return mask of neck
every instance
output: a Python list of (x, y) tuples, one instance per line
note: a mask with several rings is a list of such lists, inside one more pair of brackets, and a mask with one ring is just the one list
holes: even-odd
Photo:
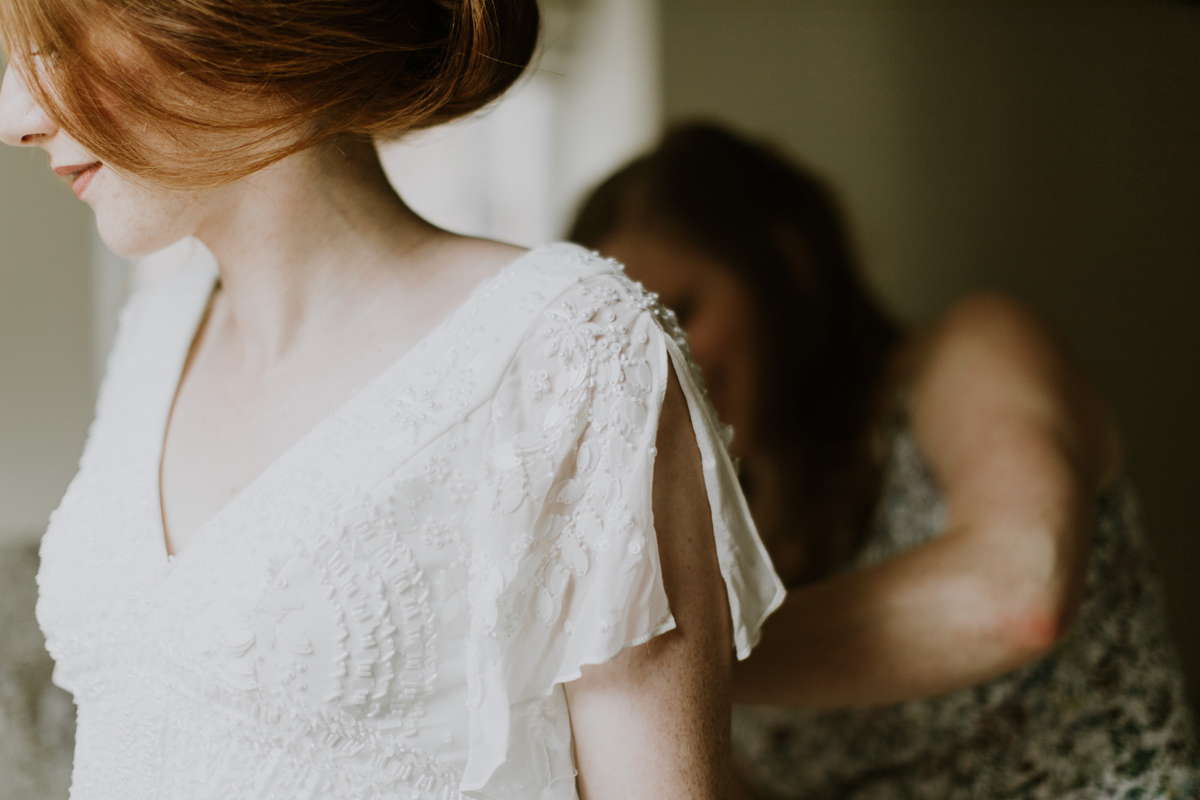
[(437, 234), (437, 230), (414, 214), (389, 185), (375, 150), (369, 142), (353, 141), (314, 147), (216, 192), (210, 205), (215, 211), (204, 219), (195, 235), (215, 254), (220, 270), (219, 306), (222, 325), (237, 336), (248, 353), (266, 362), (278, 360), (305, 338), (306, 331), (325, 330), (350, 316), (361, 300), (404, 271), (420, 248)]

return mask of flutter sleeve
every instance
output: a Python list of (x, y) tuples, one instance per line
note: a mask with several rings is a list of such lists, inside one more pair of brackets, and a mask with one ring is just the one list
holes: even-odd
[(674, 317), (638, 286), (616, 272), (585, 279), (548, 304), (511, 360), (492, 403), (491, 421), (484, 443), (484, 478), (475, 511), (470, 584), (472, 625), (468, 651), (472, 741), (461, 790), (483, 797), (560, 797), (555, 791), (530, 793), (529, 778), (540, 774), (552, 783), (564, 757), (571, 777), (569, 724), (565, 713), (548, 712), (557, 685), (579, 678), (583, 665), (598, 664), (675, 627), (662, 579), (652, 511), (652, 488), (656, 436), (670, 369), (674, 369), (685, 396), (700, 451), (719, 563), (726, 583), (738, 658), (748, 656), (764, 619), (782, 602), (784, 592), (754, 528), (723, 441), (722, 430), (702, 392)]

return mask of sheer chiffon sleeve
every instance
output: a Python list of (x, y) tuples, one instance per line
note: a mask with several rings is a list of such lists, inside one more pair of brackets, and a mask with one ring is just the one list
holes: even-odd
[(470, 753), (461, 789), (491, 797), (524, 796), (505, 775), (562, 774), (552, 763), (571, 733), (549, 723), (540, 705), (564, 702), (557, 685), (579, 678), (583, 665), (598, 664), (675, 627), (662, 579), (652, 511), (652, 486), (657, 430), (670, 369), (674, 369), (684, 392), (700, 452), (719, 560), (726, 585), (738, 657), (744, 658), (756, 642), (761, 622), (781, 603), (784, 591), (755, 532), (723, 440), (722, 430), (702, 392), (673, 316), (637, 285), (611, 273), (583, 281), (552, 302), (538, 318), (508, 366), (492, 404), (490, 425), (484, 442), (485, 478), (475, 504), (470, 580), (471, 634), (467, 649), (470, 696)]

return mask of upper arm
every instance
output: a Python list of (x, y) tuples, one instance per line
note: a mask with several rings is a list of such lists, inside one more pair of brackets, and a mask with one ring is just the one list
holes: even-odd
[(655, 531), (664, 584), (676, 628), (626, 651), (608, 663), (585, 667), (580, 678), (565, 685), (575, 743), (580, 794), (584, 800), (615, 798), (719, 798), (728, 793), (730, 687), (733, 651), (729, 606), (714, 543), (711, 516), (698, 452), (686, 402), (672, 369), (657, 431), (652, 500)]
[(991, 587), (1010, 609), (1016, 633), (1047, 644), (1054, 640), (1078, 610), (1089, 551), (1093, 504), (1097, 491), (1114, 476), (1118, 465), (1115, 436), (1106, 411), (1055, 338), (1039, 320), (1015, 302), (996, 295), (977, 295), (958, 304), (932, 336), (913, 385), (910, 412), (914, 432), (947, 500), (947, 534), (974, 537), (980, 549), (979, 569), (987, 571)]

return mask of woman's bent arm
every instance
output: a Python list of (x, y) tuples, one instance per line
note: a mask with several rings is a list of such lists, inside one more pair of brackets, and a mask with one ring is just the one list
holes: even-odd
[(654, 469), (653, 512), (664, 583), (677, 628), (626, 651), (609, 663), (584, 667), (581, 678), (565, 685), (575, 743), (581, 800), (722, 798), (729, 796), (730, 683), (733, 658), (732, 630), (725, 586), (718, 563), (700, 458), (682, 392), (672, 371), (661, 415)]
[(782, 609), (766, 623), (761, 647), (735, 671), (735, 700), (751, 703), (781, 703), (820, 708), (882, 704), (922, 698), (981, 683), (1020, 667), (1047, 652), (1071, 625), (1082, 601), (1096, 493), (1114, 478), (1118, 460), (1115, 436), (1103, 409), (1042, 325), (1013, 303), (995, 296), (977, 296), (958, 305), (933, 337), (914, 385), (909, 411), (913, 430), (948, 505), (945, 534), (895, 559), (792, 591)]

